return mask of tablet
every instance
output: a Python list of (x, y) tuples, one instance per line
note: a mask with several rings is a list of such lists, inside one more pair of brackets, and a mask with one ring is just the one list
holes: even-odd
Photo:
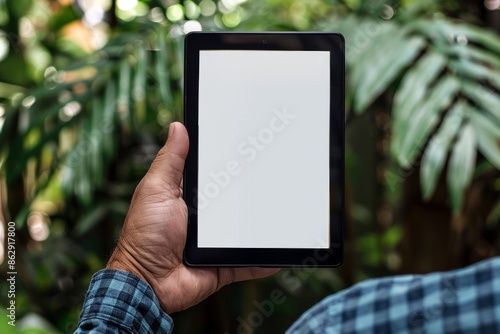
[(192, 266), (338, 266), (342, 262), (344, 209), (344, 43), (342, 35), (334, 33), (232, 33), (196, 32), (187, 35), (185, 41), (185, 123), (190, 141), (190, 147), (185, 167), (183, 197), (188, 207), (188, 227), (184, 258), (186, 264)]

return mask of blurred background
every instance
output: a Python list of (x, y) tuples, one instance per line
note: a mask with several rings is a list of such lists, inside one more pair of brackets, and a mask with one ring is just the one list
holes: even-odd
[[(346, 252), (344, 265), (337, 269), (285, 269), (272, 278), (230, 285), (192, 309), (173, 315), (176, 333), (256, 333), (280, 333), (290, 326), (306, 309), (328, 295), (364, 279), (404, 273), (424, 273), (461, 267), (498, 254), (500, 247), (500, 0), (403, 0), (399, 1), (329, 0), (0, 0), (0, 265), (0, 333), (72, 333), (76, 328), (83, 299), (92, 274), (104, 267), (116, 241), (134, 189), (167, 136), (169, 122), (183, 119), (183, 38), (190, 30), (296, 31), (335, 31), (345, 34), (347, 67), (346, 128)], [(17, 327), (7, 326), (6, 313), (7, 298), (6, 227), (11, 220), (16, 223)], [(286, 298), (267, 312), (260, 309), (276, 289)]]

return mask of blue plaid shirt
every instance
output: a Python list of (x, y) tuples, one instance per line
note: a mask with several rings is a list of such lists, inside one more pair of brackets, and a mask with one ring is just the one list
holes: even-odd
[(78, 328), (75, 333), (103, 333), (107, 334), (118, 333), (171, 333), (173, 326), (173, 321), (160, 307), (159, 301), (151, 288), (147, 283), (131, 273), (114, 270), (101, 270), (93, 276), (84, 303)]
[[(399, 276), (365, 281), (325, 299), (304, 314), (287, 332), (288, 334), (308, 333), (500, 333), (500, 258), (492, 258), (460, 270), (422, 275)], [(143, 281), (131, 274), (112, 270), (103, 270), (94, 275), (84, 305), (77, 333), (93, 332), (104, 333), (170, 333), (173, 327), (172, 319), (161, 310), (158, 300), (149, 286)]]
[(339, 293), (326, 298), (307, 312), (288, 330), (288, 334), (307, 333), (500, 333), (500, 258), (492, 258), (460, 270), (422, 275), (399, 276), (365, 281)]

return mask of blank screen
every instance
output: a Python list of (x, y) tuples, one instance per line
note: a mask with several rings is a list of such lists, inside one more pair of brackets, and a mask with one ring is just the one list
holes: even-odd
[(198, 213), (198, 247), (221, 248), (329, 248), (329, 139), (330, 117), (330, 51), (255, 51), (211, 50), (200, 52), (199, 100)]

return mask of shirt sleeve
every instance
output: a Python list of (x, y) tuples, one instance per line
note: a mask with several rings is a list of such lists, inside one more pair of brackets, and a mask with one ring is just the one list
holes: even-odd
[(124, 271), (104, 269), (98, 272), (92, 278), (84, 303), (78, 327), (75, 333), (166, 333), (170, 334), (173, 328), (173, 321), (161, 308), (159, 302), (152, 289), (145, 281), (130, 273)]
[(291, 334), (318, 333), (500, 333), (500, 258), (492, 258), (463, 269), (447, 272), (418, 275), (397, 276), (366, 281), (326, 298), (304, 314), (286, 333)]

